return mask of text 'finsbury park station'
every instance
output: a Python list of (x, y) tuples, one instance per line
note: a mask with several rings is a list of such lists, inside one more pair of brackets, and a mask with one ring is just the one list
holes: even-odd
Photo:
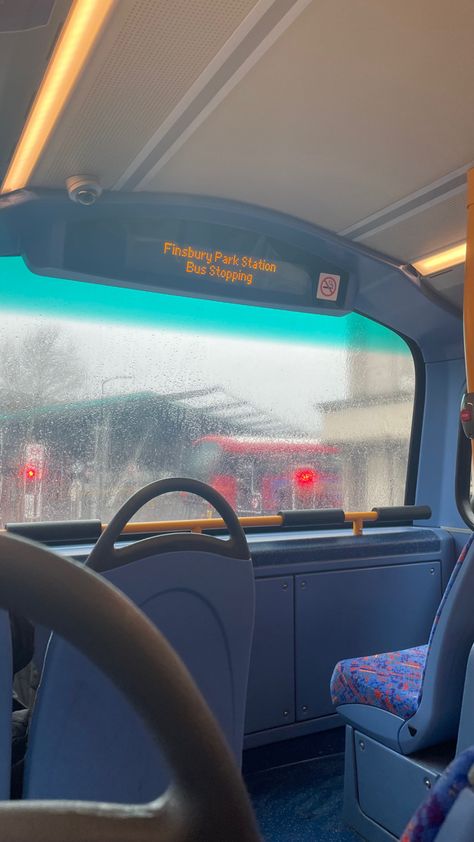
[(246, 255), (239, 255), (235, 253), (226, 253), (219, 250), (200, 250), (188, 245), (181, 246), (171, 241), (165, 241), (163, 245), (163, 254), (171, 256), (184, 262), (183, 268), (186, 273), (218, 279), (233, 283), (243, 283), (250, 286), (254, 281), (254, 272), (277, 273), (277, 264), (267, 260)]

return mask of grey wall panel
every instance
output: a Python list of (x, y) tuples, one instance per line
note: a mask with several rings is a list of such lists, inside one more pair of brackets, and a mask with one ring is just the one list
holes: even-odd
[(296, 719), (300, 720), (322, 716), (334, 712), (329, 693), (329, 682), (335, 664), (341, 659), (406, 648), (427, 643), (432, 621), (441, 596), (441, 566), (439, 560), (431, 562), (398, 564), (354, 570), (340, 570), (295, 577), (296, 681)]
[(294, 691), (294, 596), (293, 577), (279, 577), (256, 581), (256, 602), (255, 627), (249, 679), (245, 732), (250, 733), (293, 723), (295, 718)]
[(437, 772), (417, 762), (413, 758), (405, 757), (355, 731), (355, 750), (360, 808), (364, 814), (398, 838), (403, 832), (409, 820), (419, 805), (426, 797), (438, 778)]

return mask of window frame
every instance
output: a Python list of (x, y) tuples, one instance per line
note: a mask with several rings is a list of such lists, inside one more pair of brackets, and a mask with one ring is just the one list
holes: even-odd
[(421, 443), (426, 393), (426, 368), (421, 350), (416, 342), (400, 332), (394, 331), (405, 341), (411, 352), (414, 364), (415, 386), (411, 431), (408, 454), (405, 488), (405, 505), (414, 505), (416, 500), (416, 491), (418, 476)]

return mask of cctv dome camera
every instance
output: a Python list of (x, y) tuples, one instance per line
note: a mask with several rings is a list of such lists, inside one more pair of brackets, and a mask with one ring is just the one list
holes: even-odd
[(94, 204), (98, 200), (102, 193), (102, 188), (98, 180), (92, 176), (71, 176), (66, 181), (66, 185), (69, 197), (72, 201), (86, 206)]

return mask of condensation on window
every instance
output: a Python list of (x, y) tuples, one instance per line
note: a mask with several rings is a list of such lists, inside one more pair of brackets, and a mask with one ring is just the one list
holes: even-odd
[[(217, 487), (241, 515), (273, 513), (283, 509), (338, 507), (361, 510), (403, 503), (413, 408), (415, 379), (412, 355), (404, 342), (396, 335), (360, 316), (336, 317), (277, 312), (222, 303), (195, 302), (192, 320), (180, 325), (160, 317), (162, 301), (170, 296), (132, 291), (156, 315), (145, 323), (124, 312), (124, 321), (94, 312), (97, 285), (87, 285), (91, 316), (70, 304), (61, 311), (42, 302), (39, 308), (11, 306), (0, 315), (0, 522), (99, 518), (106, 523), (128, 497), (140, 487), (159, 478), (191, 476)], [(139, 512), (136, 519), (204, 517), (214, 514), (206, 502), (182, 492), (162, 499)], [(211, 329), (198, 315), (208, 306), (221, 308), (220, 327)], [(244, 332), (245, 313), (258, 309), (261, 329)], [(61, 290), (72, 282), (55, 280)], [(278, 317), (277, 329), (266, 329)]]

